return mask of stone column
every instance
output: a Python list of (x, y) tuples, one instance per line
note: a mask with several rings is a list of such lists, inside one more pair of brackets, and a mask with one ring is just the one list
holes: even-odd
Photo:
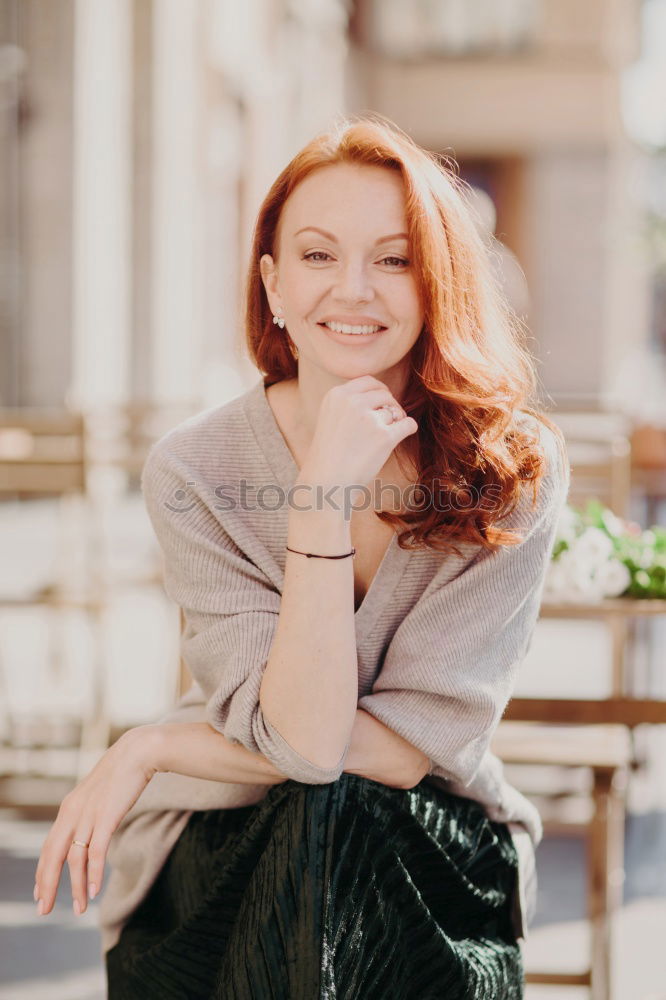
[(77, 0), (75, 9), (74, 110), (74, 200), (73, 222), (74, 244), (73, 293), (74, 305), (72, 382), (67, 402), (86, 409), (124, 401), (128, 395), (131, 325), (131, 0)]
[(180, 0), (161, 0), (153, 4), (153, 88), (152, 213), (152, 303), (152, 397), (160, 403), (188, 402), (197, 396), (203, 367), (201, 227), (202, 212), (199, 167), (201, 159), (200, 123), (201, 109), (198, 27), (201, 5)]

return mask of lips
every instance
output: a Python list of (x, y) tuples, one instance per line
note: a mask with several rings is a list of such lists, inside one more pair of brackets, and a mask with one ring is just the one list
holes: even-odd
[(337, 315), (326, 317), (321, 321), (319, 321), (320, 324), (331, 323), (345, 324), (354, 326), (365, 325), (386, 327), (387, 326), (373, 316), (359, 315), (344, 317)]
[(347, 347), (355, 347), (358, 349), (371, 343), (380, 338), (387, 328), (383, 327), (371, 333), (359, 334), (351, 334), (339, 332), (331, 329), (321, 322), (320, 325), (327, 338)]
[(348, 321), (338, 321), (331, 320), (327, 321), (322, 321), (316, 324), (330, 332), (333, 332), (327, 324), (335, 322), (341, 325), (358, 326), (378, 326), (381, 328), (376, 332), (382, 332), (388, 328), (384, 325), (376, 322), (369, 322), (352, 323)]

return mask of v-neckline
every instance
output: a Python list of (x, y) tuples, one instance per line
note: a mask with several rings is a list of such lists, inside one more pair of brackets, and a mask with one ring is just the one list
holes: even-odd
[[(280, 427), (267, 397), (265, 377), (262, 377), (247, 395), (252, 426), (260, 448), (276, 476), (278, 483), (286, 493), (294, 483), (300, 470)], [(413, 553), (409, 550), (401, 549), (398, 544), (398, 535), (394, 532), (361, 603), (354, 613), (356, 631), (365, 634), (375, 620), (378, 612), (394, 591)], [(288, 521), (288, 508), (285, 502), (279, 510), (284, 513), (285, 538)], [(283, 552), (281, 566), (283, 571), (285, 556)], [(270, 447), (266, 448), (263, 442), (268, 442)]]

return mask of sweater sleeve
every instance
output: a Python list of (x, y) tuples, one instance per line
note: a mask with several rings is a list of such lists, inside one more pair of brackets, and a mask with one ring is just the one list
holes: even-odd
[(286, 777), (309, 784), (325, 784), (340, 777), (348, 747), (335, 768), (321, 768), (300, 755), (281, 735), (264, 715), (259, 702), (260, 684), (278, 624), (281, 596), (265, 575), (226, 532), (214, 508), (215, 496), (211, 488), (210, 497), (185, 458), (168, 447), (168, 436), (152, 446), (143, 468), (141, 483), (145, 504), (162, 552), (165, 590), (183, 610), (186, 625), (181, 640), (181, 654), (206, 700), (206, 717), (210, 725), (231, 741), (263, 755)]
[(555, 538), (558, 519), (568, 493), (570, 470), (564, 456), (560, 454), (554, 434), (548, 429), (549, 445), (547, 451), (551, 462), (539, 486), (536, 508), (531, 508), (532, 492), (525, 493), (503, 526), (522, 534), (523, 542), (494, 551), (482, 549), (459, 575), (423, 597), (401, 622), (387, 648), (382, 666), (369, 694), (359, 699), (359, 706), (425, 753), (431, 760), (429, 773), (464, 786), (470, 785), (479, 768), (514, 687), (518, 669), (528, 649), (539, 612), (544, 582)]

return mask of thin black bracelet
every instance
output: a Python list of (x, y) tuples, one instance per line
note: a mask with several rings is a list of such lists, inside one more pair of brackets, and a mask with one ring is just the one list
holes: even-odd
[(332, 559), (340, 559), (355, 555), (356, 549), (352, 547), (351, 552), (340, 555), (322, 555), (314, 553), (304, 552), (285, 546), (285, 548), (289, 551), (305, 555), (309, 558), (312, 557)]

